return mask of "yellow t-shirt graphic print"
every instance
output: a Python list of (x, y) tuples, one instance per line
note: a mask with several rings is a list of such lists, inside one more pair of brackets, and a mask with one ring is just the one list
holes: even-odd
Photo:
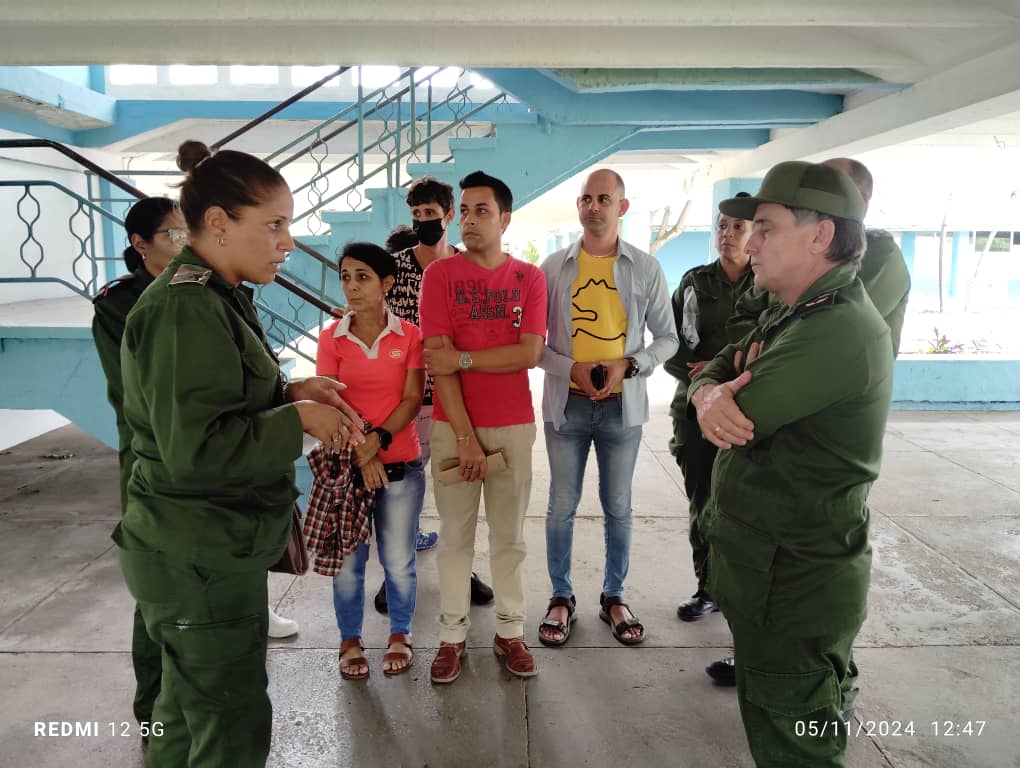
[[(579, 272), (572, 289), (572, 357), (577, 362), (591, 362), (624, 358), (627, 323), (626, 313), (615, 284), (614, 267), (618, 257), (594, 257), (582, 248), (578, 256)], [(577, 388), (572, 381), (570, 387)], [(619, 386), (614, 391), (621, 391)]]

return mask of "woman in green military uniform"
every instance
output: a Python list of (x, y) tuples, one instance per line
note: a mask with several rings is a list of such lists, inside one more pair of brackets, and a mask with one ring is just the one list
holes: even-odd
[(295, 498), (294, 461), (302, 455), (302, 431), (314, 436), (330, 450), (363, 438), (338, 392), (343, 385), (318, 377), (285, 385), (252, 302), (252, 291), (241, 283), (270, 284), (294, 243), (288, 232), (294, 203), (283, 177), (266, 163), (242, 152), (222, 151), (214, 155), (200, 142), (181, 145), (177, 164), (187, 175), (181, 185), (180, 204), (192, 241), (146, 290), (128, 316), (121, 349), (125, 417), (136, 459), (127, 487), (126, 510), (115, 534), (126, 582), (138, 603), (149, 635), (162, 649), (163, 686), (154, 706), (149, 768), (263, 766), (270, 748), (271, 714), (266, 671), (267, 598), (266, 569), (280, 558), (289, 537)]
[(715, 243), (719, 258), (710, 264), (693, 268), (684, 275), (672, 298), (676, 327), (682, 340), (678, 352), (663, 365), (678, 381), (671, 412), (674, 428), (670, 448), (684, 476), (685, 489), (689, 502), (689, 535), (698, 587), (692, 598), (680, 604), (677, 610), (678, 617), (685, 621), (696, 621), (716, 610), (716, 605), (706, 589), (708, 573), (708, 545), (704, 536), (704, 512), (709, 498), (712, 467), (717, 448), (701, 438), (697, 425), (687, 414), (687, 392), (691, 379), (725, 346), (735, 340), (728, 336), (726, 326), (738, 298), (754, 284), (745, 247), (751, 232), (751, 222), (719, 213), (715, 229)]
[[(93, 335), (100, 361), (108, 382), (108, 399), (115, 412), (119, 442), (120, 497), (123, 511), (126, 500), (126, 486), (135, 458), (131, 450), (131, 434), (123, 415), (123, 390), (121, 376), (120, 347), (127, 315), (145, 289), (181, 250), (187, 240), (186, 223), (174, 202), (166, 198), (146, 198), (135, 204), (125, 217), (125, 227), (130, 244), (122, 253), (129, 272), (104, 286), (94, 299)], [(160, 690), (161, 667), (161, 651), (147, 634), (140, 610), (136, 605), (132, 641), (132, 659), (136, 682), (133, 712), (139, 724), (150, 722), (154, 701)]]

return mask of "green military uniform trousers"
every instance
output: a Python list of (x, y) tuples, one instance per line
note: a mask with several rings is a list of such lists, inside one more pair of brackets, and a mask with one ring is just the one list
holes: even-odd
[(132, 662), (136, 683), (136, 688), (133, 703), (133, 713), (138, 723), (147, 723), (152, 721), (152, 714), (155, 701), (161, 689), (162, 663), (162, 651), (159, 645), (149, 636), (140, 607), (136, 604), (133, 618), (132, 641)]
[(156, 552), (120, 548), (121, 565), (127, 585), (136, 600), (149, 636), (161, 648), (162, 687), (152, 712), (153, 731), (149, 741), (148, 768), (224, 768), (228, 766), (264, 767), (271, 741), (272, 708), (267, 691), (266, 657), (268, 621), (265, 567), (239, 572), (219, 572)]
[(712, 359), (724, 346), (740, 339), (730, 334), (726, 326), (737, 301), (753, 284), (753, 274), (748, 270), (731, 283), (720, 261), (716, 260), (710, 264), (698, 266), (686, 272), (672, 298), (674, 318), (682, 339), (678, 350), (664, 365), (665, 369), (679, 381), (670, 410), (673, 421), (674, 434), (669, 447), (683, 473), (686, 494), (689, 501), (689, 539), (699, 591), (705, 591), (708, 572), (709, 549), (705, 536), (707, 505), (711, 490), (711, 472), (717, 449), (710, 442), (701, 438), (698, 423), (687, 414), (687, 393), (691, 375), (686, 364)]
[(842, 714), (852, 709), (857, 687), (851, 685), (857, 674), (850, 650), (859, 628), (827, 636), (807, 637), (784, 633), (729, 619), (733, 637), (736, 678), (740, 709), (748, 744), (757, 768), (843, 768), (848, 729)]
[[(689, 501), (688, 507), (689, 519), (689, 542), (692, 550), (693, 564), (699, 591), (707, 591), (709, 546), (705, 533), (711, 487), (712, 468), (718, 449), (710, 442), (701, 437), (697, 423), (691, 423), (684, 412), (674, 415), (675, 436), (670, 446), (684, 479), (685, 492)], [(688, 421), (685, 429), (676, 428), (679, 419)], [(685, 443), (678, 443), (682, 432)], [(686, 405), (686, 393), (684, 393), (684, 408)]]
[[(122, 276), (103, 287), (94, 300), (95, 312), (92, 329), (98, 356), (108, 382), (108, 398), (116, 413), (119, 442), (120, 496), (123, 505), (126, 495), (126, 487), (136, 458), (130, 446), (131, 432), (123, 418), (123, 390), (120, 360), (120, 346), (127, 315), (154, 278), (141, 265), (131, 274)], [(148, 636), (140, 610), (136, 606), (133, 619), (132, 646), (132, 661), (136, 682), (133, 709), (136, 720), (140, 723), (148, 723), (151, 719), (153, 705), (160, 689), (161, 665), (161, 650)]]

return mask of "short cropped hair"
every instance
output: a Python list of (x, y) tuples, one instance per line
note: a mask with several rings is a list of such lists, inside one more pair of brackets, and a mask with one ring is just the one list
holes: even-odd
[(487, 187), (491, 189), (501, 213), (507, 213), (512, 211), (513, 199), (510, 188), (501, 180), (479, 170), (469, 174), (460, 180), (459, 185), (461, 190), (476, 188)]
[(793, 213), (798, 226), (811, 222), (830, 220), (834, 223), (835, 231), (826, 258), (833, 262), (850, 264), (859, 268), (866, 246), (866, 237), (864, 228), (862, 223), (849, 219), (823, 214), (809, 209), (785, 207)]

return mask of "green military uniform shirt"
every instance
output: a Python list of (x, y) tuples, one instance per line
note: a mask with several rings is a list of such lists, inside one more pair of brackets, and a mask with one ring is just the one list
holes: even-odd
[(279, 559), (290, 531), (293, 503), (299, 494), (294, 483), (294, 461), (302, 454), (302, 428), (296, 408), (284, 402), (280, 370), (254, 309), (251, 289), (228, 283), (186, 248), (151, 285), (128, 316), (121, 352), (124, 388), (124, 417), (133, 435), (132, 448), (137, 457), (128, 486), (127, 510), (114, 539), (131, 548), (146, 548), (222, 571), (265, 569)]
[(736, 396), (737, 405), (754, 424), (754, 439), (746, 446), (719, 451), (712, 475), (712, 514), (708, 536), (711, 547), (710, 591), (730, 619), (804, 636), (855, 630), (865, 618), (871, 556), (868, 535), (867, 494), (879, 471), (884, 430), (891, 397), (893, 360), (888, 328), (870, 300), (853, 267), (839, 265), (825, 274), (791, 307), (773, 304), (755, 334), (727, 347), (692, 382), (691, 395), (704, 383), (729, 381), (737, 376), (732, 359), (738, 348), (746, 356), (752, 340), (764, 340), (763, 353), (748, 366), (753, 378)]
[(673, 447), (677, 451), (687, 440), (685, 425), (690, 423), (686, 416), (687, 390), (690, 383), (690, 372), (686, 364), (711, 359), (727, 344), (739, 340), (728, 333), (727, 321), (733, 313), (737, 299), (753, 286), (753, 275), (749, 270), (731, 283), (718, 259), (710, 264), (695, 267), (686, 272), (672, 297), (672, 303), (680, 344), (677, 353), (664, 363), (665, 370), (675, 377), (678, 382), (671, 410), (674, 421)]
[(858, 275), (872, 301), (890, 329), (894, 355), (898, 354), (911, 283), (908, 268), (901, 252), (891, 234), (883, 230), (868, 230), (867, 235), (867, 244)]
[(92, 331), (100, 362), (107, 380), (107, 391), (108, 399), (115, 412), (117, 426), (120, 475), (120, 495), (122, 507), (126, 498), (126, 486), (135, 457), (131, 450), (131, 433), (125, 421), (123, 411), (123, 391), (120, 355), (120, 347), (127, 316), (143, 292), (155, 279), (142, 265), (129, 274), (119, 277), (103, 287), (93, 300), (94, 308)]
[[(906, 263), (899, 248), (890, 234), (883, 230), (868, 230), (866, 247), (858, 274), (869, 296), (890, 329), (894, 355), (898, 355), (911, 283)], [(755, 288), (740, 297), (727, 326), (728, 331), (734, 338), (741, 338), (758, 324), (769, 303), (768, 293)]]

